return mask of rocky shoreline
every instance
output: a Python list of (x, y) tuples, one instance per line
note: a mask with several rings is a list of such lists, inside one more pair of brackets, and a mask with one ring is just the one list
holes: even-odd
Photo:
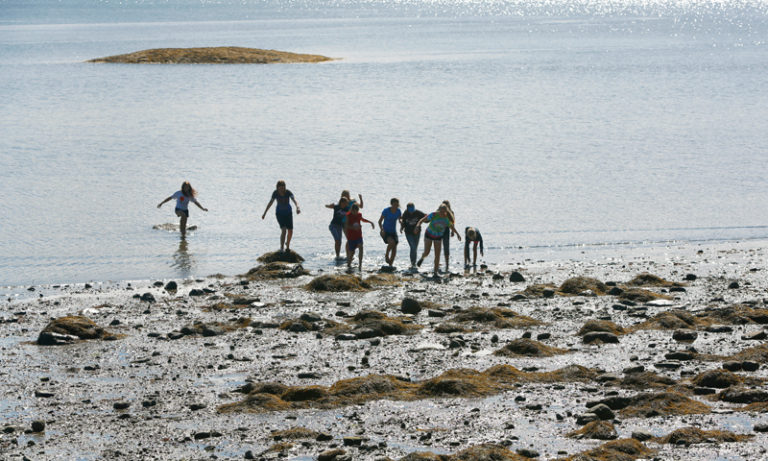
[(264, 64), (287, 63), (316, 63), (330, 61), (334, 59), (325, 56), (309, 54), (301, 54), (282, 51), (239, 47), (203, 47), (199, 48), (164, 48), (143, 50), (131, 53), (91, 59), (86, 62), (93, 63), (156, 64)]
[(526, 261), (522, 264), (447, 275), (439, 279), (411, 273), (308, 273), (297, 257), (288, 262), (271, 254), (247, 274), (111, 286), (72, 285), (41, 289), (40, 298), (0, 303), (0, 451), (4, 459), (142, 459), (501, 460), (768, 459), (768, 373), (766, 252), (758, 246), (735, 243), (727, 246), (682, 246), (664, 249), (651, 258), (643, 251), (592, 261)]

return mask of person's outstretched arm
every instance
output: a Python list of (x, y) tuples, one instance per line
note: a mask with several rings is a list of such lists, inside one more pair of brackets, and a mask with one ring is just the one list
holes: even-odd
[(162, 205), (167, 202), (173, 199), (173, 196), (170, 196), (168, 197), (162, 201), (157, 205), (157, 208), (161, 208)]
[(265, 219), (266, 214), (272, 205), (275, 200), (275, 199), (273, 196), (268, 203), (268, 204), (262, 216), (262, 219)]
[(375, 229), (375, 226), (373, 222), (361, 217), (361, 221), (366, 222), (370, 224), (371, 224), (372, 228)]
[(359, 208), (362, 209), (363, 207), (363, 199), (361, 194), (358, 194), (359, 204)]
[(206, 212), (208, 211), (208, 209), (202, 206), (196, 199), (192, 198), (193, 203), (194, 203), (202, 210)]
[(459, 241), (461, 241), (461, 238), (459, 234), (456, 230), (452, 222), (450, 226), (450, 227), (453, 232)]

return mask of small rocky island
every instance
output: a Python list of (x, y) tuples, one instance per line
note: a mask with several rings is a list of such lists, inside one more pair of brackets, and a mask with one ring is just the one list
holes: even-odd
[(139, 51), (131, 53), (92, 59), (86, 62), (101, 63), (119, 63), (140, 64), (149, 63), (172, 64), (261, 64), (284, 63), (314, 63), (334, 60), (326, 56), (307, 54), (301, 54), (272, 50), (238, 47), (203, 47), (201, 48), (162, 48)]

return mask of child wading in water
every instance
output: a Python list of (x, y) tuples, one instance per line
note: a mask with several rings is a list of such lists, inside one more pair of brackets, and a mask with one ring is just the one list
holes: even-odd
[(441, 251), (441, 244), (445, 233), (451, 231), (456, 234), (460, 242), (461, 238), (456, 231), (453, 223), (450, 217), (447, 206), (443, 204), (439, 207), (438, 211), (430, 214), (419, 221), (418, 226), (427, 221), (430, 224), (425, 232), (425, 246), (424, 251), (416, 265), (421, 266), (424, 258), (429, 255), (433, 242), (435, 247), (434, 268), (434, 276), (437, 277), (439, 273), (439, 267)]
[(478, 229), (473, 227), (465, 227), (465, 235), (464, 258), (465, 267), (469, 267), (470, 256), (469, 255), (469, 250), (470, 242), (473, 242), (473, 254), (472, 265), (475, 266), (476, 264), (478, 245), (479, 243), (481, 256), (484, 256), (483, 239)]
[(399, 200), (393, 197), (390, 202), (391, 206), (383, 210), (380, 218), (378, 224), (381, 230), (381, 234), (382, 238), (387, 245), (385, 260), (388, 265), (392, 267), (396, 255), (398, 242), (397, 227), (398, 222), (402, 224), (401, 219), (402, 213), (399, 207)]
[(188, 207), (190, 201), (207, 213), (208, 209), (202, 206), (196, 199), (197, 192), (188, 181), (184, 181), (181, 187), (181, 190), (176, 192), (171, 196), (165, 199), (156, 206), (160, 209), (163, 204), (173, 199), (176, 200), (175, 214), (181, 219), (179, 224), (181, 236), (184, 237), (186, 233), (186, 225), (189, 214)]
[(351, 263), (356, 249), (359, 248), (359, 270), (362, 271), (363, 247), (363, 242), (361, 222), (365, 222), (370, 224), (372, 228), (375, 228), (374, 223), (362, 217), (359, 211), (359, 205), (353, 204), (350, 210), (346, 215), (344, 227), (347, 240), (347, 266), (351, 270)]
[(293, 221), (292, 208), (290, 202), (291, 200), (296, 206), (296, 213), (300, 215), (300, 208), (294, 196), (291, 191), (286, 189), (286, 184), (284, 180), (279, 180), (276, 185), (276, 189), (273, 193), (269, 202), (261, 218), (265, 219), (266, 213), (275, 201), (277, 201), (276, 210), (276, 218), (281, 229), (280, 244), (280, 251), (289, 251), (293, 232)]

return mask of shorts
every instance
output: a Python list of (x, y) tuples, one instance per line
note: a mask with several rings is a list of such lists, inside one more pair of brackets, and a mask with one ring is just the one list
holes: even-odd
[(332, 234), (335, 241), (341, 241), (342, 237), (342, 227), (343, 226), (339, 225), (330, 224), (329, 229)]
[(358, 247), (363, 245), (363, 240), (361, 237), (360, 239), (350, 240), (347, 241), (347, 245), (350, 252), (354, 252)]
[(427, 239), (435, 241), (439, 241), (443, 240), (443, 236), (436, 236), (428, 232), (425, 232), (425, 239)]
[(383, 241), (388, 244), (389, 242), (388, 241), (390, 238), (393, 239), (395, 244), (399, 242), (397, 233), (389, 232), (384, 232), (382, 236)]
[(187, 218), (189, 217), (189, 213), (188, 209), (175, 208), (175, 212), (179, 213), (179, 212), (184, 214)]
[(277, 213), (276, 216), (278, 222), (281, 229), (284, 228), (289, 230), (293, 230), (293, 216), (291, 211), (287, 213)]

